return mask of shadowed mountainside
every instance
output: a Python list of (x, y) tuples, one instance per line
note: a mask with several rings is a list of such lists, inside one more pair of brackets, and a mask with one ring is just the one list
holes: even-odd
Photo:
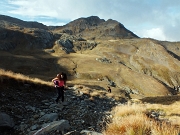
[(1, 23), (0, 28), (0, 64), (1, 62), (0, 68), (7, 70), (11, 70), (17, 73), (21, 73), (28, 76), (40, 78), (49, 82), (57, 73), (63, 71), (68, 73), (69, 83), (86, 85), (91, 86), (95, 85), (100, 87), (106, 89), (107, 85), (112, 85), (112, 93), (121, 94), (124, 90), (131, 98), (141, 98), (149, 96), (160, 96), (173, 94), (173, 87), (180, 84), (180, 50), (179, 52), (180, 42), (159, 41), (152, 39), (144, 39), (139, 37), (127, 29), (120, 23), (114, 20), (110, 19), (106, 21), (95, 16), (93, 16), (86, 18), (80, 18), (69, 23), (63, 26), (49, 27), (36, 22), (32, 23), (23, 21), (10, 17), (0, 16)]

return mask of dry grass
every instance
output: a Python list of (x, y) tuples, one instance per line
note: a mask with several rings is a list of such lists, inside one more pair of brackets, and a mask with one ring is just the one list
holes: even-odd
[(83, 93), (83, 94), (88, 95), (91, 97), (105, 97), (102, 95), (105, 95), (105, 92), (103, 91), (98, 91), (82, 85), (74, 85), (74, 88), (78, 90)]
[[(176, 108), (176, 110), (180, 118), (180, 108), (179, 106), (180, 102), (172, 104), (172, 107), (168, 106), (164, 105), (165, 106), (161, 105), (153, 104), (155, 105), (145, 104), (135, 104), (131, 105), (117, 106), (113, 109), (111, 123), (108, 123), (103, 133), (105, 135), (152, 135), (178, 135), (178, 134), (180, 131), (180, 129), (176, 127), (180, 126), (180, 121), (173, 123), (172, 121), (168, 122), (167, 120), (162, 122), (157, 121), (148, 117), (147, 117), (146, 113), (150, 111), (151, 110), (160, 110), (164, 112), (164, 114), (171, 114), (175, 112), (170, 110), (173, 109), (172, 108)], [(166, 109), (169, 107), (171, 108), (171, 109)]]
[(91, 97), (88, 99), (93, 100), (94, 100), (95, 97), (101, 98), (105, 98), (109, 97), (107, 98), (112, 98), (116, 100), (116, 101), (120, 101), (123, 97), (120, 95), (119, 95), (112, 93), (107, 92), (107, 90), (101, 90), (93, 89), (89, 87), (82, 85), (75, 84), (74, 87), (75, 90), (77, 90), (82, 93), (86, 95), (88, 95)]
[(91, 96), (96, 97), (104, 97), (104, 94), (105, 92), (100, 91), (102, 92), (96, 91), (92, 91), (94, 92), (90, 93)]
[(38, 83), (39, 84), (45, 84), (51, 86), (52, 84), (52, 82), (50, 82), (44, 81), (38, 78), (31, 78), (22, 74), (18, 73), (15, 73), (11, 71), (7, 71), (2, 69), (0, 69), (0, 77), (1, 83), (5, 78), (6, 80), (10, 79), (14, 79), (20, 82), (24, 82), (28, 81), (36, 84)]
[(171, 105), (176, 102), (179, 101), (180, 101), (180, 95), (175, 95), (171, 96), (162, 96), (150, 97), (146, 97), (140, 100), (143, 102), (151, 103), (152, 104), (157, 104), (168, 105), (172, 104)]

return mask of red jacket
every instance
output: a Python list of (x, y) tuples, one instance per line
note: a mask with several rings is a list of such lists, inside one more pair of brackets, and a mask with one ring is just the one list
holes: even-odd
[(53, 81), (56, 88), (57, 87), (61, 87), (65, 85), (65, 82), (62, 80), (55, 80)]

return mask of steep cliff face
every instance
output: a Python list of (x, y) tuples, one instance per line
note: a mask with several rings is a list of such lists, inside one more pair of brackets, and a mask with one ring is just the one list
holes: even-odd
[(106, 21), (95, 16), (93, 16), (86, 18), (80, 18), (69, 23), (67, 25), (54, 27), (49, 27), (36, 23), (36, 25), (31, 25), (27, 22), (8, 17), (10, 19), (4, 19), (0, 16), (1, 21), (0, 30), (0, 64), (1, 62), (0, 68), (13, 71), (34, 77), (38, 77), (45, 80), (51, 80), (57, 72), (64, 71), (68, 73), (69, 78), (72, 83), (77, 83), (75, 82), (91, 85), (98, 85), (105, 89), (108, 84), (113, 85), (113, 92), (117, 93), (121, 90), (127, 91), (132, 97), (138, 95), (139, 97), (150, 96), (168, 95), (173, 93), (173, 87), (179, 85), (180, 85), (180, 42), (166, 42), (149, 39), (142, 39), (127, 29), (120, 23), (114, 20), (110, 19)]

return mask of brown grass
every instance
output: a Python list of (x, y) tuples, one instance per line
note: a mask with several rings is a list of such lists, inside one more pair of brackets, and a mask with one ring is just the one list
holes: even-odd
[(5, 78), (6, 80), (10, 79), (14, 79), (20, 82), (24, 82), (28, 81), (36, 84), (38, 83), (39, 84), (43, 84), (44, 85), (45, 84), (51, 86), (52, 86), (52, 82), (50, 82), (44, 81), (38, 78), (32, 78), (19, 73), (15, 73), (11, 71), (7, 71), (2, 69), (0, 69), (0, 77), (1, 83)]
[(180, 101), (180, 95), (175, 95), (171, 96), (162, 96), (150, 97), (146, 97), (142, 99), (139, 99), (143, 102), (145, 102), (153, 104), (158, 104), (167, 105), (171, 105), (176, 102), (179, 101)]
[(136, 105), (138, 104), (120, 106), (116, 106), (112, 111), (112, 116), (111, 123), (107, 123), (107, 126), (103, 132), (104, 135), (151, 135), (178, 135), (178, 134), (180, 131), (180, 129), (176, 127), (179, 126), (180, 126), (180, 120), (178, 123), (177, 120), (175, 125), (172, 121), (168, 122), (164, 120), (163, 122), (159, 122), (148, 117), (147, 117), (146, 113), (150, 110), (159, 110), (157, 109), (164, 111), (164, 114), (167, 114), (175, 112), (170, 110), (173, 108), (179, 108), (175, 110), (179, 112), (177, 112), (179, 115), (180, 110), (179, 103), (180, 105), (180, 102), (172, 105), (173, 107), (169, 109), (166, 109), (169, 107), (165, 106), (161, 105), (161, 106), (156, 104), (152, 105), (148, 104), (142, 104)]

